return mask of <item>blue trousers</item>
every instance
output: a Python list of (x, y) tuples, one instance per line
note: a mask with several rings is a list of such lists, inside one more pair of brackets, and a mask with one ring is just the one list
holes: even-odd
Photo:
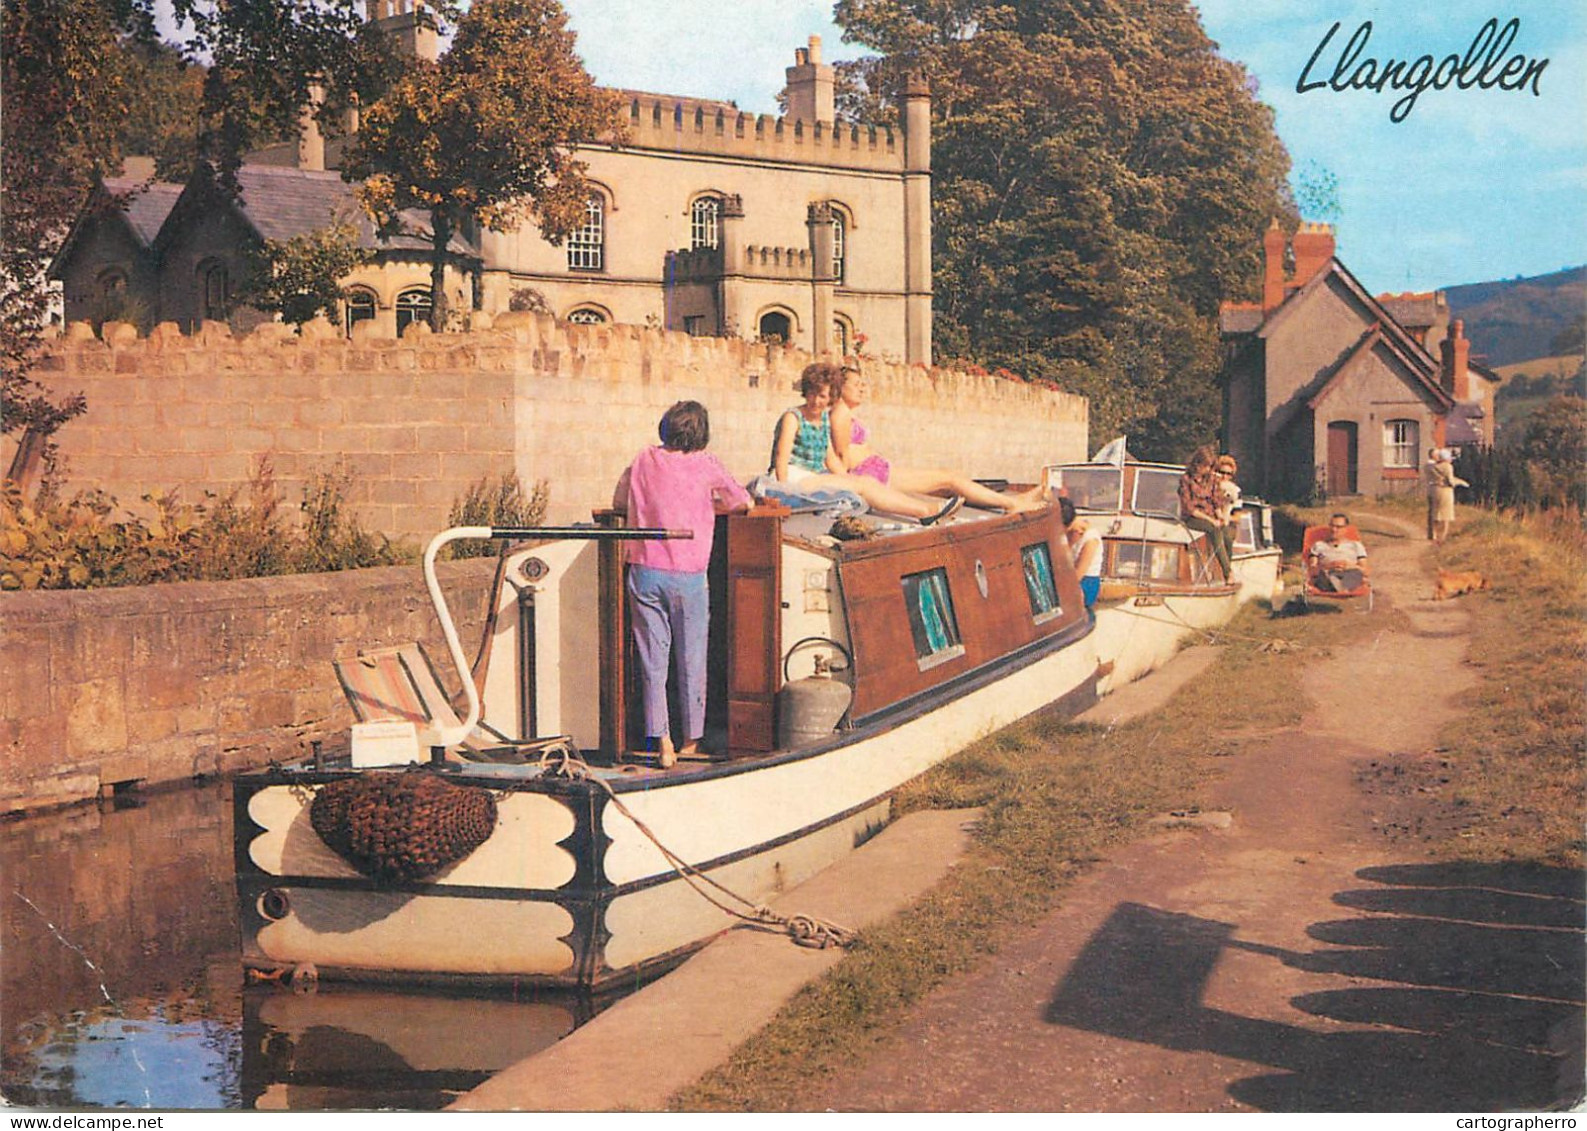
[(641, 670), (646, 735), (654, 739), (670, 732), (667, 686), (669, 670), (676, 657), (682, 728), (681, 745), (699, 740), (704, 734), (709, 624), (709, 603), (706, 573), (675, 572), (630, 564), (626, 580), (634, 642)]

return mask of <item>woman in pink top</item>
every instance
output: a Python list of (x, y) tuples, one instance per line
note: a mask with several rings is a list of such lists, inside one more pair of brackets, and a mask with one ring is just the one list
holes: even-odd
[[(715, 456), (705, 451), (710, 436), (707, 410), (696, 401), (680, 401), (670, 408), (659, 423), (661, 445), (641, 450), (620, 478), (614, 496), (614, 508), (625, 511), (629, 526), (692, 530), (693, 539), (629, 542), (627, 584), (635, 645), (641, 669), (646, 730), (664, 768), (674, 764), (677, 754), (694, 754), (704, 733), (709, 615), (707, 576), (717, 513), (748, 510), (752, 499)], [(667, 680), (674, 653), (677, 659), (683, 745), (674, 747), (667, 703)]]
[(978, 483), (967, 475), (940, 469), (925, 469), (895, 465), (872, 450), (868, 429), (853, 413), (869, 396), (868, 381), (858, 367), (851, 365), (844, 367), (833, 391), (833, 403), (830, 412), (831, 446), (842, 468), (851, 476), (868, 477), (902, 492), (939, 496), (962, 496), (971, 506), (1008, 512), (1035, 510), (1047, 504), (1040, 487), (1017, 495), (1005, 495)]

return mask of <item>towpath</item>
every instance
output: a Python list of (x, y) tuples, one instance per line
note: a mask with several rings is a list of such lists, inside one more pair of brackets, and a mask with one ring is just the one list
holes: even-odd
[(1475, 676), (1465, 661), (1469, 617), (1461, 602), (1434, 602), (1418, 560), (1426, 545), (1408, 530), (1372, 541), (1380, 630), (1361, 645), (1318, 660), (1302, 688), (1312, 707), (1301, 725), (1234, 759), (1214, 791), (1229, 824), (1168, 832), (1119, 850), (1067, 893), (1058, 909), (974, 971), (937, 989), (894, 1035), (853, 1067), (810, 1085), (809, 1108), (860, 1111), (1470, 1111), (1545, 1108), (1581, 1089), (1581, 891), (1559, 889), (1557, 874), (1505, 864), (1439, 865), (1420, 850), (1421, 832), (1452, 815), (1434, 800), (1438, 729), (1456, 717)]

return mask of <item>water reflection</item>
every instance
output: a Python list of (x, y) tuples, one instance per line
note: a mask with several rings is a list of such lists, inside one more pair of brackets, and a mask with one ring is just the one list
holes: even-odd
[(244, 988), (238, 952), (229, 787), (214, 784), (2, 823), (0, 829), (0, 1091), (8, 1102), (29, 1107), (141, 1107), (179, 1109), (435, 1109), (513, 1062), (548, 1046), (588, 1018), (593, 1008), (581, 1000), (552, 996), (531, 1000), (425, 994), (334, 986), (307, 995), (270, 985)]

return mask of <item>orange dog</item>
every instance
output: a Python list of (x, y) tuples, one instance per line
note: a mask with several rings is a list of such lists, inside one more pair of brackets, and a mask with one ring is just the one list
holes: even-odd
[(1437, 579), (1434, 596), (1434, 600), (1445, 600), (1465, 594), (1490, 589), (1489, 580), (1479, 571), (1447, 571), (1440, 568), (1437, 572)]

